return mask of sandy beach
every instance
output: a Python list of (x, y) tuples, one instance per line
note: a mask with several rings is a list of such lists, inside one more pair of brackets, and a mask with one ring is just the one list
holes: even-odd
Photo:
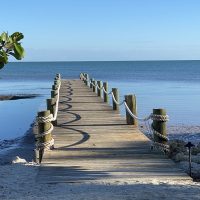
[[(189, 199), (187, 198), (196, 199), (200, 199), (200, 192), (199, 188), (200, 184), (199, 182), (185, 181), (170, 181), (162, 182), (155, 179), (150, 180), (142, 179), (135, 181), (107, 182), (103, 180), (96, 181), (96, 183), (76, 184), (63, 183), (55, 184), (42, 184), (36, 182), (36, 177), (39, 169), (39, 165), (33, 161), (34, 155), (34, 138), (32, 132), (32, 126), (25, 136), (21, 140), (17, 148), (10, 150), (5, 154), (0, 154), (0, 174), (1, 178), (0, 189), (0, 199), (4, 200), (5, 199), (43, 199), (73, 199), (77, 200), (86, 199), (94, 199), (94, 197), (101, 200), (110, 199), (124, 200), (135, 199)], [(179, 135), (183, 130), (188, 131), (199, 132), (199, 127), (188, 127), (186, 126), (182, 127), (182, 131), (176, 127), (173, 126), (171, 130), (179, 130)], [(187, 163), (185, 163), (185, 167), (187, 167)]]
[(52, 199), (50, 200), (59, 199), (80, 200), (87, 199), (91, 200), (95, 198), (99, 200), (112, 199), (122, 200), (143, 199), (143, 200), (148, 199), (178, 199), (185, 200), (190, 198), (195, 200), (200, 198), (200, 192), (199, 188), (200, 184), (192, 182), (159, 182), (156, 180), (142, 181), (128, 182), (114, 183), (116, 182), (109, 183), (99, 182), (95, 184), (64, 184), (66, 183), (58, 184), (39, 184), (35, 182), (35, 178), (37, 174), (38, 166), (33, 163), (29, 163), (25, 164), (19, 164), (5, 165), (0, 167), (1, 176), (0, 191), (0, 199), (18, 199), (22, 200), (43, 199)]

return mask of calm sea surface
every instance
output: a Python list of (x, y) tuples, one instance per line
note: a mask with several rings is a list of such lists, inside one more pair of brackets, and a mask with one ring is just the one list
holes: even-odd
[[(39, 62), (17, 63), (10, 63), (0, 70), (0, 94), (38, 94), (42, 96), (34, 99), (28, 99), (12, 101), (0, 101), (0, 108), (1, 115), (0, 126), (0, 139), (9, 139), (21, 136), (25, 133), (34, 119), (38, 111), (45, 108), (45, 99), (50, 97), (50, 92), (54, 77), (56, 73), (61, 73), (62, 78), (70, 78), (77, 79), (81, 71), (89, 74), (97, 80), (108, 81), (110, 89), (113, 87), (119, 88), (121, 101), (125, 94), (136, 94), (138, 106), (138, 115), (141, 117), (151, 114), (153, 108), (166, 108), (170, 118), (170, 124), (200, 125), (200, 61), (131, 61), (124, 62)], [(124, 114), (123, 108), (120, 113)]]

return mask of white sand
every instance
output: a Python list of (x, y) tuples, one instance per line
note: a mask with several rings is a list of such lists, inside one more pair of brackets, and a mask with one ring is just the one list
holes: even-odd
[(190, 182), (191, 181), (176, 182), (172, 181), (164, 182), (160, 182), (156, 180), (145, 180), (126, 182), (113, 182), (107, 183), (102, 181), (95, 184), (71, 184), (66, 183), (58, 184), (42, 184), (36, 183), (35, 179), (37, 174), (38, 169), (38, 165), (33, 163), (18, 163), (20, 164), (2, 165), (0, 167), (0, 200), (9, 199), (9, 200), (14, 199), (26, 200), (33, 199), (48, 199), (52, 200), (56, 199), (83, 200), (83, 199), (92, 200), (105, 200), (110, 199), (121, 200), (144, 199), (142, 200), (155, 199), (171, 199), (182, 199), (180, 200), (189, 199), (200, 199), (200, 183)]
[[(176, 199), (185, 200), (191, 199), (193, 200), (200, 199), (200, 183), (196, 183), (191, 181), (187, 181), (178, 182), (172, 181), (160, 182), (156, 179), (150, 180), (141, 179), (137, 181), (121, 182), (106, 182), (102, 180), (95, 183), (79, 184), (60, 183), (58, 184), (42, 184), (36, 182), (36, 177), (38, 170), (38, 165), (34, 163), (28, 163), (23, 160), (24, 157), (30, 161), (32, 156), (31, 152), (33, 151), (32, 143), (29, 136), (22, 144), (23, 148), (21, 147), (0, 158), (1, 163), (7, 165), (0, 165), (0, 200), (8, 200), (17, 199), (21, 200), (44, 199), (55, 200), (53, 199), (86, 200), (130, 200), (135, 199), (152, 200), (171, 200)], [(172, 134), (179, 134), (200, 133), (200, 127), (191, 127), (187, 128), (182, 126), (182, 128), (174, 127), (171, 130)], [(183, 168), (187, 168), (187, 162), (181, 162), (180, 164)], [(13, 156), (19, 155), (20, 158), (14, 159), (13, 161)], [(12, 159), (14, 164), (7, 164), (11, 161)]]

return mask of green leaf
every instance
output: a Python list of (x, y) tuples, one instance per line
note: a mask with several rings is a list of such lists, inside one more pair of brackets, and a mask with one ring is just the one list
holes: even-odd
[(1, 70), (4, 66), (4, 63), (2, 62), (0, 62), (0, 68)]
[(3, 62), (4, 64), (4, 57), (0, 55), (0, 62)]
[(8, 58), (6, 53), (3, 49), (0, 53), (0, 62), (3, 62), (5, 64), (8, 62)]
[(10, 36), (8, 40), (9, 43), (13, 43), (14, 42), (12, 38)]
[(1, 34), (1, 37), (2, 41), (7, 41), (8, 39), (8, 34), (4, 32)]
[(24, 38), (23, 34), (19, 32), (16, 32), (9, 36), (8, 33), (4, 32), (1, 34), (0, 35), (0, 69), (3, 68), (6, 63), (8, 63), (8, 56), (12, 56), (19, 60), (20, 60), (24, 57), (24, 53), (25, 53), (24, 49), (19, 41)]
[(9, 50), (13, 50), (14, 45), (12, 44), (14, 43), (6, 43), (5, 46), (5, 48)]
[(10, 36), (15, 42), (17, 42), (24, 38), (23, 34), (19, 32), (16, 32), (14, 33)]
[(21, 60), (24, 56), (24, 51), (23, 47), (19, 44), (18, 43), (14, 43), (14, 48), (15, 58), (19, 60)]
[(8, 58), (6, 52), (5, 51), (1, 51), (3, 52), (4, 61), (5, 65), (8, 61)]

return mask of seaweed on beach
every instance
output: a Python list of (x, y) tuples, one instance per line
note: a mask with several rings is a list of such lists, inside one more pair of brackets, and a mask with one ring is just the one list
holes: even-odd
[(26, 99), (30, 99), (35, 98), (41, 96), (37, 94), (21, 94), (19, 95), (0, 95), (0, 101), (11, 100), (15, 100)]

